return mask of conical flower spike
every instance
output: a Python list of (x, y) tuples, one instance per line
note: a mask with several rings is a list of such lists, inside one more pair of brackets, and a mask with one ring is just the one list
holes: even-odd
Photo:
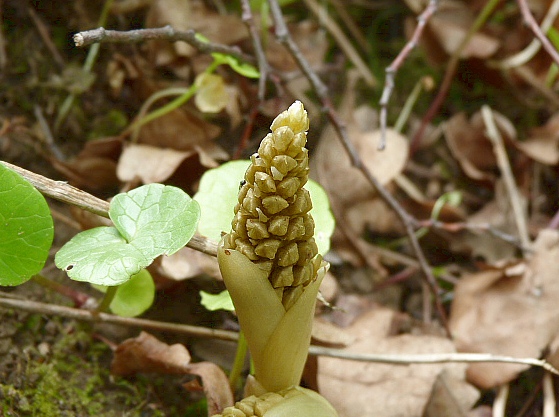
[(314, 238), (314, 222), (310, 213), (312, 206), (310, 195), (304, 186), (308, 179), (308, 153), (305, 147), (309, 120), (301, 102), (296, 102), (275, 119), (271, 126), (272, 132), (264, 138), (245, 175), (245, 180), (240, 190), (231, 232), (223, 238), (218, 250), (218, 260), (225, 283), (230, 293), (255, 366), (255, 377), (265, 390), (276, 392), (299, 384), (310, 343), (311, 328), (317, 291), (329, 265), (320, 257)]

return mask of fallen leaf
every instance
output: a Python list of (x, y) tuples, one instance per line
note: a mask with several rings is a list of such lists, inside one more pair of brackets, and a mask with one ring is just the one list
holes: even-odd
[[(508, 275), (506, 269), (496, 269), (479, 272), (463, 277), (455, 288), (455, 294), (452, 306), (449, 324), (458, 350), (462, 352), (488, 353), (518, 357), (538, 358), (559, 330), (559, 310), (556, 305), (559, 294), (559, 231), (543, 229), (533, 246), (533, 254), (526, 262), (525, 272), (515, 275)], [(514, 364), (480, 363), (468, 366), (468, 379), (473, 383), (484, 388), (490, 388), (507, 383), (516, 378), (528, 365)]]
[(133, 375), (140, 372), (145, 373), (182, 374), (187, 373), (188, 365), (191, 359), (190, 355), (184, 345), (176, 344), (170, 346), (158, 340), (153, 336), (146, 332), (141, 332), (138, 337), (125, 340), (116, 349), (113, 360), (111, 364), (111, 371), (114, 375), (125, 376)]
[(124, 149), (120, 157), (117, 167), (117, 175), (120, 180), (124, 182), (131, 181), (139, 179), (144, 184), (163, 182), (168, 179), (185, 159), (194, 153), (194, 149), (188, 152), (165, 148), (161, 148), (149, 145), (139, 144), (128, 144)]
[(550, 118), (544, 126), (533, 128), (530, 132), (528, 138), (524, 141), (518, 141), (514, 143), (518, 148), (531, 158), (544, 164), (551, 165), (556, 165), (559, 161), (559, 114), (556, 114)]
[[(396, 220), (395, 215), (378, 196), (376, 192), (361, 172), (352, 166), (350, 159), (333, 130), (329, 127), (323, 135), (315, 152), (311, 167), (314, 177), (325, 189), (328, 193), (332, 207), (337, 207), (340, 213), (344, 213), (344, 219), (357, 234), (362, 233), (364, 226), (376, 231), (388, 232), (401, 228), (400, 222)], [(376, 119), (372, 109), (365, 107), (350, 111), (348, 123), (348, 136), (362, 159), (365, 166), (376, 178), (381, 184), (386, 185), (402, 172), (408, 157), (408, 142), (405, 137), (391, 129), (387, 129), (387, 148), (381, 152), (378, 148), (381, 135), (380, 131), (371, 127), (371, 120)]]
[(218, 136), (221, 131), (219, 127), (207, 122), (188, 111), (182, 108), (173, 111), (155, 119), (141, 127), (138, 138), (138, 143), (164, 148), (169, 148), (181, 151), (190, 151), (194, 145), (198, 145), (211, 140)]
[(221, 280), (221, 276), (216, 258), (205, 254), (199, 251), (185, 247), (181, 249), (173, 255), (162, 257), (160, 266), (158, 270), (159, 273), (173, 280), (182, 280), (195, 277), (203, 273)]
[(53, 167), (66, 176), (73, 185), (79, 188), (84, 188), (92, 190), (99, 190), (117, 185), (118, 181), (116, 174), (116, 170), (117, 160), (120, 154), (122, 147), (122, 140), (114, 137), (110, 137), (86, 142), (81, 152), (69, 161), (51, 160)]
[(463, 400), (471, 397), (469, 392), (463, 393), (464, 388), (469, 391), (473, 388), (465, 384), (463, 380), (452, 377), (447, 371), (443, 371), (437, 375), (430, 397), (423, 413), (421, 417), (467, 417), (467, 412), (472, 404), (468, 400), (463, 404)]
[(186, 348), (182, 344), (167, 345), (146, 332), (142, 332), (138, 337), (125, 340), (117, 348), (111, 366), (111, 371), (114, 375), (127, 376), (142, 373), (186, 374), (199, 376), (202, 380), (203, 386), (208, 402), (208, 415), (219, 413), (224, 408), (233, 404), (234, 400), (226, 375), (218, 366), (210, 362), (190, 363), (191, 357)]
[[(453, 378), (461, 381), (461, 395), (466, 408), (471, 407), (476, 400), (478, 395), (476, 390), (466, 384), (464, 380), (466, 365), (457, 363), (396, 365), (349, 361), (333, 358), (320, 357), (318, 380), (321, 394), (325, 396), (343, 417), (371, 416), (380, 417), (420, 417), (424, 408), (427, 403), (437, 376), (443, 371)], [(434, 336), (405, 334), (396, 336), (388, 336), (394, 313), (387, 309), (368, 310), (348, 330), (357, 340), (345, 350), (356, 353), (425, 354), (450, 353), (455, 351), (452, 342), (445, 338)]]

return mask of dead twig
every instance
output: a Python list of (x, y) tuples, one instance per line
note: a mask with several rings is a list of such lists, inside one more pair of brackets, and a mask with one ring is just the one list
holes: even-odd
[(266, 85), (267, 78), (270, 71), (270, 67), (266, 58), (260, 37), (256, 28), (251, 8), (249, 0), (242, 0), (241, 4), (242, 8), (242, 19), (248, 28), (257, 60), (260, 76), (259, 80), (258, 97), (259, 102), (262, 103), (265, 97)]
[(491, 109), (487, 105), (483, 105), (481, 111), (486, 128), (487, 136), (493, 145), (494, 151), (509, 197), (521, 243), (523, 247), (529, 248), (531, 244), (528, 230), (526, 214), (521, 202), (520, 194), (516, 185), (502, 138), (495, 123)]
[(126, 31), (121, 31), (107, 30), (102, 27), (87, 31), (76, 33), (73, 38), (75, 45), (79, 47), (86, 46), (96, 43), (133, 43), (142, 42), (150, 40), (162, 40), (170, 42), (184, 41), (199, 50), (200, 52), (210, 54), (215, 52), (230, 55), (242, 61), (250, 63), (255, 63), (255, 58), (244, 53), (238, 48), (211, 42), (206, 42), (198, 39), (194, 30), (178, 31), (168, 25), (164, 27), (158, 28), (141, 29)]
[[(236, 332), (183, 324), (164, 322), (146, 319), (128, 318), (106, 313), (99, 313), (87, 310), (67, 307), (44, 303), (18, 298), (8, 293), (0, 292), (0, 307), (25, 311), (34, 313), (64, 317), (81, 321), (96, 323), (107, 323), (150, 330), (184, 334), (191, 336), (203, 338), (210, 338), (228, 341), (237, 341), (239, 336)], [(514, 363), (541, 367), (555, 374), (559, 373), (553, 366), (544, 360), (529, 358), (518, 358), (486, 354), (453, 353), (433, 354), (369, 354), (348, 352), (342, 349), (338, 349), (315, 346), (310, 346), (309, 354), (315, 356), (321, 356), (365, 362), (384, 363), (400, 365), (449, 363), (449, 362), (472, 363), (487, 362)]]
[(417, 19), (417, 25), (411, 38), (393, 61), (385, 70), (386, 77), (383, 91), (379, 102), (380, 108), (380, 119), (381, 141), (378, 147), (380, 151), (385, 148), (386, 142), (387, 116), (387, 106), (393, 91), (395, 85), (394, 81), (395, 75), (412, 50), (416, 47), (428, 21), (438, 8), (438, 0), (430, 0), (429, 4)]
[[(313, 70), (289, 34), (279, 5), (276, 0), (269, 0), (270, 8), (275, 24), (276, 36), (280, 42), (286, 46), (311, 84), (319, 98), (329, 120), (336, 132), (354, 167), (361, 171), (371, 185), (376, 189), (379, 194), (396, 213), (404, 224), (407, 234), (428, 286), (433, 296), (437, 310), (442, 322), (446, 329), (448, 335), (451, 335), (447, 325), (446, 315), (439, 296), (439, 288), (429, 265), (415, 235), (414, 225), (415, 221), (366, 167), (361, 160), (355, 148), (349, 139), (346, 128), (335, 111), (327, 93), (327, 88)], [(426, 322), (430, 320), (430, 314), (424, 313)], [(428, 312), (427, 305), (424, 311)]]
[[(106, 218), (109, 218), (109, 203), (73, 186), (63, 181), (56, 181), (9, 163), (4, 161), (0, 161), (2, 164), (16, 172), (28, 181), (40, 192), (44, 195), (54, 199), (80, 208)], [(217, 256), (217, 244), (202, 236), (196, 235), (188, 242), (187, 246), (194, 249), (212, 256)]]
[(544, 34), (541, 29), (539, 25), (536, 21), (529, 8), (526, 0), (517, 0), (518, 5), (523, 17), (525, 22), (530, 28), (535, 35), (539, 40), (543, 47), (554, 61), (555, 63), (559, 65), (559, 54), (555, 48)]

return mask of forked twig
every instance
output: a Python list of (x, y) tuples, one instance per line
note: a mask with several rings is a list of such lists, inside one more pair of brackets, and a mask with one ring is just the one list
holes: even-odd
[(431, 0), (425, 10), (421, 13), (417, 19), (417, 25), (411, 38), (393, 61), (385, 70), (386, 77), (383, 91), (379, 102), (380, 108), (380, 119), (381, 141), (378, 147), (380, 151), (385, 148), (386, 142), (387, 116), (387, 106), (395, 85), (394, 79), (397, 72), (410, 53), (417, 45), (425, 27), (428, 21), (438, 8), (438, 0)]
[(291, 37), (286, 25), (279, 5), (276, 0), (269, 0), (270, 8), (275, 24), (276, 36), (280, 42), (286, 46), (313, 87), (319, 98), (326, 114), (344, 148), (348, 154), (354, 167), (361, 171), (371, 185), (376, 189), (379, 194), (396, 213), (403, 223), (413, 249), (434, 299), (438, 313), (448, 333), (446, 315), (439, 297), (439, 288), (429, 265), (416, 237), (414, 227), (415, 221), (367, 168), (363, 163), (349, 137), (345, 126), (334, 109), (328, 94), (327, 88), (313, 70)]

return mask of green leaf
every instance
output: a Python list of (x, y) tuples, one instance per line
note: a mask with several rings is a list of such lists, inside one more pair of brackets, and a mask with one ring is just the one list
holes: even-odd
[[(234, 216), (234, 207), (237, 201), (240, 182), (244, 179), (244, 174), (250, 163), (248, 160), (238, 160), (225, 163), (214, 169), (209, 170), (202, 176), (199, 187), (199, 191), (193, 197), (201, 206), (201, 216), (198, 230), (202, 234), (215, 241), (220, 241), (222, 232), (229, 232), (231, 228), (231, 222)], [(335, 221), (330, 209), (328, 197), (323, 188), (316, 182), (309, 180), (306, 186), (310, 193), (313, 204), (312, 215), (315, 221), (315, 239), (321, 254), (325, 254), (330, 249), (330, 239), (335, 226)]]
[(206, 309), (210, 311), (223, 310), (230, 311), (234, 311), (234, 306), (231, 298), (228, 291), (226, 290), (218, 294), (211, 294), (204, 291), (200, 291), (201, 303)]
[(241, 61), (234, 57), (233, 56), (215, 52), (211, 54), (215, 61), (220, 64), (224, 64), (228, 65), (236, 72), (245, 77), (250, 78), (256, 79), (260, 78), (260, 73), (257, 68), (250, 64)]
[[(210, 55), (215, 59), (215, 64), (220, 65), (224, 64), (229, 66), (235, 71), (241, 75), (250, 78), (260, 78), (260, 74), (257, 68), (250, 64), (239, 60), (233, 56), (217, 52), (215, 52)], [(208, 43), (210, 42), (208, 38), (199, 33), (195, 35), (198, 40), (202, 42)]]
[(201, 214), (198, 229), (200, 233), (217, 242), (221, 239), (221, 233), (231, 231), (231, 224), (234, 214), (234, 207), (237, 201), (240, 183), (250, 162), (246, 160), (237, 160), (229, 162), (223, 164), (217, 168), (211, 169), (205, 172), (201, 178), (199, 186), (199, 190), (192, 198), (199, 203), (201, 210)]
[(155, 296), (155, 285), (151, 275), (145, 268), (138, 273), (134, 275), (126, 282), (118, 287), (115, 296), (110, 304), (110, 308), (113, 313), (123, 317), (135, 317), (140, 315), (152, 306)]
[(171, 255), (184, 246), (195, 233), (200, 214), (199, 205), (179, 188), (157, 184), (149, 184), (119, 195), (115, 196), (110, 205), (109, 215), (116, 227), (100, 227), (79, 233), (62, 247), (55, 257), (56, 266), (67, 272), (71, 279), (102, 285), (112, 286), (124, 283), (132, 276), (153, 262), (155, 258), (161, 255)]
[(43, 196), (29, 183), (19, 175), (0, 163), (0, 285), (9, 286), (20, 285), (42, 270), (47, 258), (53, 239), (53, 222), (49, 208)]

